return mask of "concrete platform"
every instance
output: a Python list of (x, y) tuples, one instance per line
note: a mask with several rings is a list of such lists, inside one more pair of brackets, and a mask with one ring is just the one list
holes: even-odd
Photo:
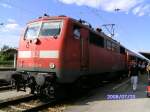
[(11, 90), (13, 91), (9, 90), (11, 91), (6, 91), (0, 92), (0, 102), (1, 102), (6, 99), (11, 98), (18, 97), (19, 96), (26, 95), (30, 93), (30, 89), (26, 89), (26, 92), (22, 91), (17, 92), (16, 90)]
[[(146, 75), (141, 75), (139, 78), (139, 82), (137, 91), (133, 92), (131, 88), (130, 80), (126, 80), (126, 81), (120, 84), (114, 85), (116, 84), (107, 85), (103, 87), (101, 87), (95, 90), (90, 93), (89, 97), (87, 97), (80, 99), (72, 105), (67, 107), (68, 108), (64, 111), (67, 112), (150, 112), (150, 98), (147, 98), (146, 93), (147, 78)], [(107, 98), (111, 96), (112, 96), (116, 98)], [(121, 96), (125, 96), (123, 97), (121, 97)], [(129, 96), (130, 94), (130, 98)], [(117, 96), (117, 98), (115, 97)], [(119, 99), (119, 95), (120, 97)]]

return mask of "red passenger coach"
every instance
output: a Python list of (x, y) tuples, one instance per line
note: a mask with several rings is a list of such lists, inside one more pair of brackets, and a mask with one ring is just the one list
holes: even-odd
[(23, 80), (29, 79), (29, 84), (31, 88), (31, 92), (34, 93), (34, 91), (45, 93), (49, 95), (55, 94), (57, 87), (64, 84), (68, 84), (73, 83), (79, 80), (90, 78), (97, 77), (101, 80), (116, 76), (120, 76), (127, 71), (127, 67), (128, 61), (126, 48), (125, 48), (118, 42), (107, 36), (99, 29), (95, 30), (91, 27), (91, 25), (82, 20), (77, 21), (77, 20), (64, 16), (53, 17), (45, 16), (33, 21), (28, 23), (24, 33), (21, 37), (18, 52), (17, 65), (17, 69), (18, 73), (14, 74), (13, 79), (18, 81), (17, 77), (21, 76)]

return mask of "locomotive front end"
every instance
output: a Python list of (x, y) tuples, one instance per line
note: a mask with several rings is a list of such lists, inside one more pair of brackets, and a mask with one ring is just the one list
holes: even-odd
[[(20, 88), (22, 84), (23, 85), (28, 85), (31, 89), (31, 93), (35, 93), (35, 92), (39, 93), (43, 93), (49, 95), (54, 94), (56, 84), (56, 80), (60, 78), (59, 74), (61, 66), (61, 64), (60, 60), (61, 54), (60, 50), (61, 50), (62, 37), (63, 33), (62, 34), (63, 24), (64, 19), (55, 18), (45, 17), (36, 20), (29, 23), (26, 28), (25, 31), (20, 40), (18, 52), (17, 63), (17, 73), (13, 75), (13, 80), (15, 80), (17, 88)], [(25, 84), (22, 83), (26, 82), (25, 83)]]

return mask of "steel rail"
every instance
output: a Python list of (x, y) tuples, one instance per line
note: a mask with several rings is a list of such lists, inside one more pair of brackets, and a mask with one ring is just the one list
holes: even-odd
[(30, 94), (26, 95), (23, 95), (18, 97), (12, 98), (7, 99), (2, 101), (1, 103), (0, 101), (0, 109), (1, 109), (10, 105), (12, 105), (23, 102), (33, 100), (31, 99), (38, 98), (34, 95)]

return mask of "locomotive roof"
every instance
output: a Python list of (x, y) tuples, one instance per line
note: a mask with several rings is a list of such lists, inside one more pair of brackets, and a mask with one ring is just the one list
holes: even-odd
[(140, 52), (139, 53), (149, 59), (150, 62), (150, 52), (142, 52), (144, 51)]
[(139, 53), (136, 53), (128, 49), (126, 49), (129, 55), (135, 56), (141, 59), (148, 61), (150, 61), (149, 59)]
[[(51, 16), (45, 15), (41, 17), (40, 17), (37, 19), (33, 20), (29, 22), (28, 21), (28, 25), (30, 23), (41, 21), (50, 20), (55, 20), (53, 19), (58, 20), (63, 19), (61, 20), (65, 19), (68, 20), (66, 19), (71, 20), (73, 21), (79, 25), (88, 29), (92, 32), (101, 36), (102, 37), (107, 39), (119, 45), (120, 45), (120, 43), (107, 35), (103, 32), (101, 32), (103, 31), (99, 32), (95, 30), (93, 29), (95, 28), (90, 27), (87, 25), (83, 24), (80, 22), (81, 20), (82, 19), (78, 20), (74, 19), (70, 17), (62, 15), (58, 16)], [(88, 24), (90, 25), (89, 22)]]
[(121, 46), (120, 42), (117, 41), (107, 35), (103, 32), (102, 31), (98, 32), (99, 31), (94, 30), (94, 27), (93, 29), (89, 23), (88, 24), (90, 25), (86, 25), (81, 22), (81, 19), (79, 20), (74, 19), (70, 17), (62, 15), (58, 16), (49, 16), (46, 14), (43, 15), (45, 16), (40, 17), (37, 19), (33, 20), (29, 22), (28, 23), (28, 24), (34, 22), (42, 21), (49, 20), (64, 20), (64, 19), (68, 20), (66, 19), (74, 21), (75, 23), (83, 27), (88, 29), (92, 32), (96, 34), (102, 36), (100, 37), (106, 38), (106, 39), (111, 41), (119, 45), (120, 46), (125, 48), (126, 49), (126, 53), (127, 52), (131, 55), (136, 56), (140, 58), (144, 58), (142, 56), (134, 52), (133, 52), (122, 45)]
[(29, 23), (36, 22), (46, 20), (52, 20), (56, 19), (54, 20), (67, 19), (72, 19), (69, 17), (65, 16), (61, 15), (63, 16), (43, 16), (33, 20), (27, 23)]

